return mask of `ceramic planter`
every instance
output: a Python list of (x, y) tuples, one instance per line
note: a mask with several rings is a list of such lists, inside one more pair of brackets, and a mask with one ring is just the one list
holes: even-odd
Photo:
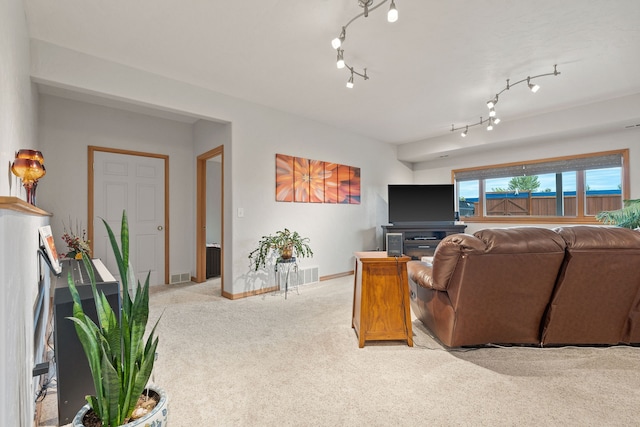
[[(168, 407), (168, 397), (166, 392), (161, 388), (154, 385), (149, 387), (149, 389), (155, 392), (160, 396), (160, 400), (154, 409), (150, 413), (143, 417), (122, 426), (123, 427), (133, 427), (137, 426), (146, 427), (167, 427)], [(84, 427), (82, 421), (85, 415), (90, 409), (89, 405), (87, 404), (77, 413), (72, 422), (72, 427)]]

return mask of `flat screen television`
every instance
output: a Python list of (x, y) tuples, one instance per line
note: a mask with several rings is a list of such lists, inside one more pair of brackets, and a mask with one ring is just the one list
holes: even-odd
[(388, 189), (388, 220), (392, 225), (435, 223), (450, 224), (455, 221), (454, 184), (435, 184), (431, 185), (409, 184), (389, 184)]

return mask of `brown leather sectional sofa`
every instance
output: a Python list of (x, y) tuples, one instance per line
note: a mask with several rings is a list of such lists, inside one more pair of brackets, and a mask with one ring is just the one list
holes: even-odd
[(640, 232), (622, 228), (599, 226), (572, 226), (553, 230), (535, 227), (518, 227), (503, 229), (484, 229), (473, 234), (448, 235), (437, 247), (432, 263), (409, 261), (408, 267), (411, 304), (415, 315), (445, 345), (451, 347), (493, 344), (518, 344), (544, 346), (640, 343)]

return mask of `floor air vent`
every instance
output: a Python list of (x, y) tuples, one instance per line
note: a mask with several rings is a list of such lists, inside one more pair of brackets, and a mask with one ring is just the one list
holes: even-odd
[(319, 282), (319, 266), (310, 266), (308, 267), (301, 267), (298, 272), (298, 285), (302, 285)]
[(182, 273), (178, 274), (172, 274), (170, 277), (170, 282), (168, 283), (173, 284), (182, 283), (190, 281), (190, 274), (188, 273)]

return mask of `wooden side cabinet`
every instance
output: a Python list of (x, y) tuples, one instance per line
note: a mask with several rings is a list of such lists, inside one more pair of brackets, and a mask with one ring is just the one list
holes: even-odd
[(363, 348), (366, 341), (383, 340), (406, 340), (408, 346), (413, 346), (407, 273), (407, 263), (411, 258), (406, 256), (396, 257), (388, 257), (386, 252), (356, 252), (355, 276), (352, 325), (359, 340), (359, 347)]

